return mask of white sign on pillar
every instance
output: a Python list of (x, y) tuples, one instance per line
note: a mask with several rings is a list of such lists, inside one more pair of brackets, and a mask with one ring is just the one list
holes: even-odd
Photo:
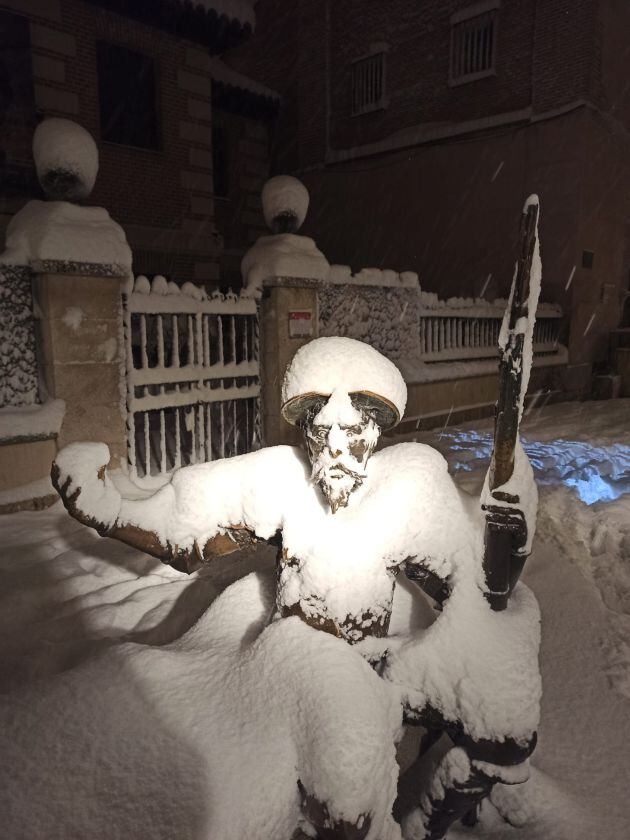
[(289, 310), (289, 338), (308, 338), (313, 336), (313, 314), (311, 309), (303, 309), (299, 310)]

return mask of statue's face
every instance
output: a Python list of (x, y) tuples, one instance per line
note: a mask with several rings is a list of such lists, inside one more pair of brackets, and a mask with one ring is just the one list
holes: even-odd
[(304, 426), (306, 445), (312, 467), (312, 480), (318, 483), (333, 512), (347, 505), (350, 494), (361, 485), (367, 473), (367, 464), (380, 435), (380, 429), (371, 416), (362, 409), (354, 407), (348, 395), (335, 392), (317, 413), (307, 419)]

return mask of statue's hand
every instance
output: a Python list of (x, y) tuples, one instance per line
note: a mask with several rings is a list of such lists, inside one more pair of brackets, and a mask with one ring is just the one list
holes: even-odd
[(115, 523), (121, 507), (121, 496), (108, 474), (106, 468), (110, 458), (109, 448), (104, 443), (72, 443), (63, 448), (57, 455), (51, 470), (51, 480), (69, 513), (80, 522), (96, 529), (99, 534), (106, 536)]
[(486, 521), (489, 527), (496, 530), (511, 533), (512, 537), (512, 554), (522, 554), (527, 541), (527, 526), (524, 514), (519, 508), (513, 507), (506, 504), (501, 504), (501, 500), (497, 500), (498, 504), (488, 505), (481, 505), (486, 515)]

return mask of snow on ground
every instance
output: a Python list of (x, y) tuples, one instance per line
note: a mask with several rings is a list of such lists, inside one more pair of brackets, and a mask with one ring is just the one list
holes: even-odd
[[(241, 704), (227, 698), (235, 685), (207, 639), (217, 615), (207, 608), (231, 582), (254, 570), (271, 572), (275, 554), (271, 548), (225, 557), (211, 569), (187, 578), (143, 554), (78, 525), (58, 504), (46, 511), (15, 514), (1, 518), (0, 674), (4, 767), (0, 812), (13, 840), (134, 837), (197, 840), (207, 836), (208, 816), (218, 804), (206, 799), (213, 749), (246, 754), (251, 731), (273, 730), (273, 687)], [(492, 804), (486, 804), (476, 829), (453, 828), (449, 838), (488, 837), (498, 840), (590, 840), (594, 836), (625, 840), (630, 827), (627, 781), (630, 771), (630, 399), (600, 403), (574, 403), (529, 410), (523, 422), (524, 443), (541, 486), (538, 534), (524, 578), (539, 600), (542, 612), (542, 718), (530, 781), (517, 788), (496, 787), (492, 801), (517, 823), (529, 814), (529, 822), (518, 831), (505, 824)], [(490, 450), (490, 423), (417, 435), (443, 451), (457, 480), (468, 489), (479, 491)], [(279, 798), (290, 811), (292, 795), (283, 776), (259, 791), (245, 773), (241, 784), (233, 785), (240, 769), (227, 754), (224, 793), (240, 813), (232, 836), (282, 837), (280, 825), (256, 826), (256, 804), (262, 796)], [(403, 812), (415, 799), (425, 764), (411, 766), (401, 777), (399, 809)], [(262, 738), (271, 768), (295, 760), (291, 743)], [(286, 709), (287, 727), (294, 727), (293, 706), (303, 708), (295, 676), (281, 687), (289, 699)], [(225, 682), (225, 716), (212, 707), (213, 679)], [(255, 631), (265, 598), (253, 595), (252, 617), (239, 619)], [(409, 732), (399, 752), (408, 765), (416, 732)], [(319, 760), (316, 740), (307, 740), (299, 754)], [(370, 677), (358, 673), (348, 692)], [(339, 698), (331, 691), (326, 698), (336, 710)]]

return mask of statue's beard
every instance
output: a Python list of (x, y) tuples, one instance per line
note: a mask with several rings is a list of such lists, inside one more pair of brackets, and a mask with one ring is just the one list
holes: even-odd
[(361, 465), (357, 464), (358, 469), (353, 469), (338, 461), (332, 461), (326, 457), (324, 452), (314, 460), (312, 467), (312, 480), (318, 483), (334, 515), (339, 508), (347, 506), (350, 495), (361, 486), (366, 475), (365, 469)]

